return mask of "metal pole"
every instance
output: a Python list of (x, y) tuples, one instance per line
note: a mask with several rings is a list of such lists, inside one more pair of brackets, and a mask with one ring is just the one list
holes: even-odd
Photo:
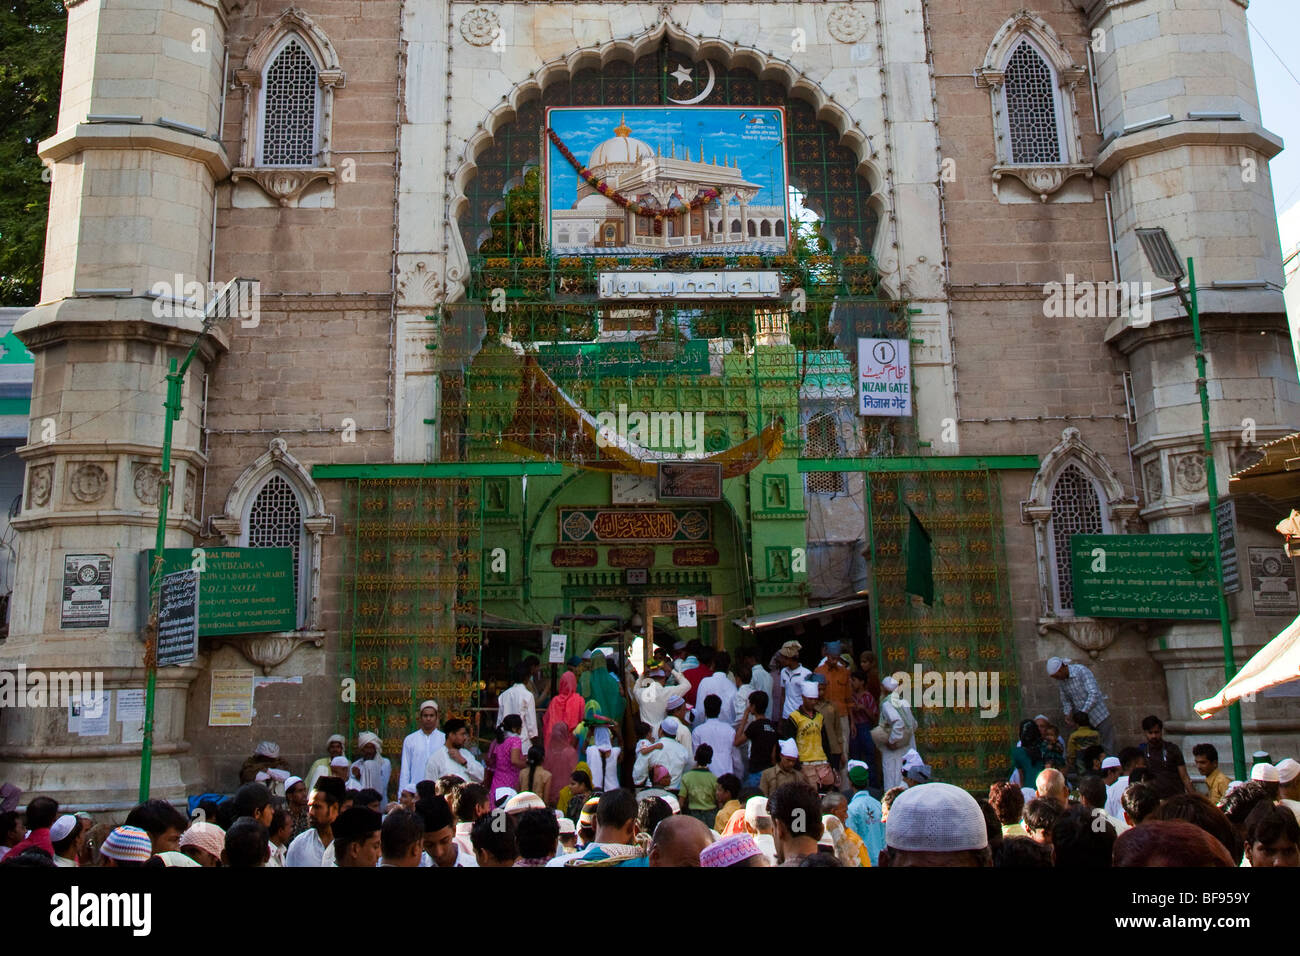
[[(1190, 300), (1183, 300), (1191, 321), (1197, 367), (1197, 385), (1201, 407), (1209, 513), (1214, 549), (1219, 615), (1222, 633), (1225, 675), (1228, 682), (1236, 675), (1236, 670), (1223, 573), (1223, 555), (1216, 521), (1218, 501), (1217, 480), (1212, 447), (1206, 365), (1201, 336), (1193, 259), (1189, 257), (1187, 261)], [(1236, 780), (1246, 780), (1246, 767), (1240, 705), (1235, 701), (1229, 708), (1230, 731)]]
[[(167, 385), (159, 494), (159, 508), (154, 555), (150, 576), (150, 612), (146, 632), (145, 665), (147, 673), (145, 713), (138, 801), (142, 803), (149, 799), (150, 789), (156, 690), (158, 621), (166, 530), (166, 517), (169, 505), (171, 478), (171, 450), (173, 435), (173, 422), (180, 417), (182, 387), (184, 371), (178, 371), (177, 359), (171, 358), (169, 373), (166, 377)], [(202, 336), (201, 332), (184, 363), (184, 368), (188, 368)]]

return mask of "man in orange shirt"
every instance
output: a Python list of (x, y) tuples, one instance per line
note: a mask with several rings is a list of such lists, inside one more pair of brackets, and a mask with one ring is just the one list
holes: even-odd
[(847, 743), (850, 739), (850, 716), (849, 707), (851, 695), (850, 682), (850, 669), (840, 657), (842, 648), (839, 641), (825, 643), (822, 648), (824, 659), (816, 669), (815, 673), (824, 677), (826, 682), (822, 692), (824, 697), (832, 706), (839, 724), (840, 736), (847, 751)]

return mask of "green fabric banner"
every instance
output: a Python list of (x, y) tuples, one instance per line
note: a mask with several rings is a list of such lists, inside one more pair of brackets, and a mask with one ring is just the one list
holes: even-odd
[(931, 537), (909, 505), (903, 504), (909, 515), (906, 560), (905, 592), (910, 594), (919, 595), (927, 606), (932, 606), (934, 601), (934, 583), (931, 546)]

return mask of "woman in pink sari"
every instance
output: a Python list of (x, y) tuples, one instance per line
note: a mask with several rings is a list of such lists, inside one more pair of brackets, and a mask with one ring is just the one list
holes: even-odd
[(551, 774), (550, 791), (547, 795), (547, 804), (552, 807), (556, 806), (561, 790), (567, 786), (579, 760), (570, 726), (561, 720), (552, 725), (547, 741), (545, 756), (542, 766)]
[[(542, 732), (547, 750), (551, 750), (552, 729), (559, 722), (563, 722), (571, 733), (583, 719), (586, 701), (576, 692), (577, 678), (573, 673), (566, 671), (559, 679), (557, 692), (550, 703), (544, 718)], [(564, 774), (562, 779), (567, 782), (570, 771)]]

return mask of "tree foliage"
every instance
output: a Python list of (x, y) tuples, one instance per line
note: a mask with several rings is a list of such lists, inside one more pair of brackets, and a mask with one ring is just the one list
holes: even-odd
[(0, 306), (35, 305), (39, 295), (50, 190), (49, 175), (36, 153), (38, 143), (56, 131), (67, 15), (60, 0), (0, 0)]

